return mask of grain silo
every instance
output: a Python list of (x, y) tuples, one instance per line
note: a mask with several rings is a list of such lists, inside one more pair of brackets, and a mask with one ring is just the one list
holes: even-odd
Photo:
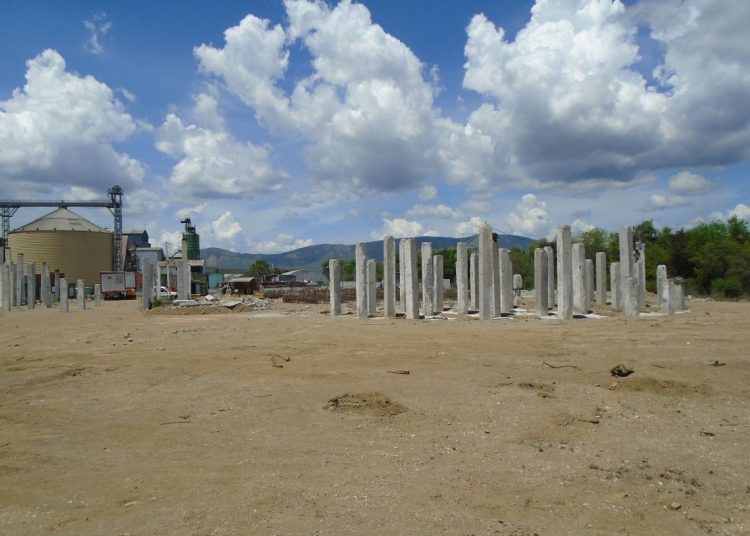
[(19, 254), (24, 254), (24, 264), (35, 262), (37, 272), (41, 272), (41, 263), (46, 262), (50, 271), (58, 270), (65, 274), (67, 280), (72, 284), (78, 279), (84, 279), (87, 286), (92, 286), (99, 281), (99, 272), (112, 270), (113, 262), (113, 233), (102, 228), (66, 208), (59, 208), (7, 234), (12, 259), (15, 263)]

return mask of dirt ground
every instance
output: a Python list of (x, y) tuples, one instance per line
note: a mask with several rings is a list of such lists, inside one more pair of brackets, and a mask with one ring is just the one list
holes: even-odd
[[(487, 322), (466, 319), (417, 321), (329, 317), (321, 306), (285, 305), (254, 312), (176, 315), (164, 310), (142, 314), (135, 302), (107, 302), (100, 308), (62, 315), (55, 309), (0, 313), (0, 534), (120, 535), (351, 534), (496, 534), (520, 536), (574, 534), (748, 534), (750, 528), (750, 304), (688, 301), (689, 312), (671, 317), (645, 316), (633, 321), (600, 309), (604, 317), (561, 322), (524, 316)], [(614, 379), (608, 370), (619, 363), (634, 367), (633, 375)]]

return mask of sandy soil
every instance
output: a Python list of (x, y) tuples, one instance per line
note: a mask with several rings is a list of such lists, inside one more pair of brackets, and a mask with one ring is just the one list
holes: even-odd
[[(102, 308), (62, 315), (55, 309), (0, 313), (0, 534), (59, 534), (64, 535), (405, 534), (745, 534), (750, 532), (750, 303), (689, 302), (692, 311), (672, 317), (649, 316), (629, 321), (620, 316), (562, 322), (522, 316), (485, 323), (467, 319), (420, 321), (328, 317), (319, 306), (281, 305), (271, 311), (179, 315), (139, 312), (134, 302), (107, 302)], [(608, 370), (622, 362), (636, 371), (627, 378), (613, 378)]]

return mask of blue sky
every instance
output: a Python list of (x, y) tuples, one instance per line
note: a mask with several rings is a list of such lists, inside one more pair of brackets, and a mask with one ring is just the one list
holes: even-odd
[[(384, 234), (469, 236), (484, 219), (500, 231), (535, 237), (550, 236), (556, 226), (569, 222), (578, 232), (594, 226), (610, 229), (652, 218), (657, 226), (681, 227), (728, 216), (750, 217), (747, 174), (750, 169), (750, 56), (743, 23), (750, 19), (750, 1), (674, 0), (646, 1), (573, 0), (432, 2), (427, 0), (324, 3), (307, 1), (35, 2), (6, 0), (0, 4), (0, 199), (99, 199), (111, 184), (121, 184), (126, 191), (125, 228), (146, 228), (157, 246), (179, 242), (180, 219), (189, 215), (200, 232), (203, 245), (253, 252), (277, 252), (315, 243), (350, 243), (381, 238)], [(112, 221), (105, 211), (79, 209), (80, 213), (105, 227)], [(42, 213), (23, 208), (11, 221), (15, 228)]]

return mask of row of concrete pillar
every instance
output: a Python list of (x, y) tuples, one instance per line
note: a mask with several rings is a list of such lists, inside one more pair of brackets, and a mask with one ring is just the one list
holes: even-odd
[[(11, 263), (0, 265), (0, 303), (4, 311), (9, 312), (15, 307), (21, 307), (25, 306), (30, 310), (36, 308), (36, 284), (35, 263), (29, 263), (25, 275), (20, 264)], [(65, 278), (59, 277), (59, 272), (54, 272), (55, 281), (54, 286), (50, 284), (50, 274), (45, 263), (43, 263), (40, 290), (40, 304), (47, 308), (51, 308), (55, 302), (59, 302), (59, 310), (64, 313), (69, 311), (68, 302), (69, 298), (68, 283)], [(85, 310), (85, 297), (84, 280), (78, 279), (76, 289), (76, 297), (79, 310)], [(100, 306), (101, 298), (101, 285), (95, 284), (95, 304)]]

